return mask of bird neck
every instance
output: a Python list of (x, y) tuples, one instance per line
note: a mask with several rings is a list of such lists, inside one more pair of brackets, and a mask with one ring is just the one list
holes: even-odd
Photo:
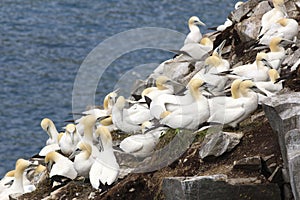
[(190, 86), (189, 88), (191, 96), (196, 100), (199, 100), (201, 96), (201, 93), (198, 88), (195, 88)]
[(198, 26), (193, 24), (189, 24), (190, 33), (191, 32), (200, 32), (200, 30)]
[(88, 127), (84, 127), (84, 135), (83, 139), (88, 142), (92, 142), (93, 140), (93, 127), (91, 126), (86, 126)]
[(235, 99), (240, 98), (240, 94), (238, 90), (238, 88), (232, 87), (231, 90), (231, 94), (233, 99)]
[(270, 48), (271, 52), (283, 52), (284, 50), (284, 48), (277, 45), (271, 45)]
[(23, 191), (24, 193), (23, 180), (23, 171), (16, 171), (14, 176), (15, 178), (13, 183), (11, 187), (11, 189), (12, 187), (14, 191)]

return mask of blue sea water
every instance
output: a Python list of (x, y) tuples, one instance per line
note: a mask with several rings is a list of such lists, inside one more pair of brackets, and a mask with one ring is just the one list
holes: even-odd
[[(60, 131), (65, 124), (64, 120), (72, 119), (70, 113), (72, 109), (72, 93), (74, 81), (80, 65), (89, 53), (100, 43), (106, 39), (124, 31), (145, 27), (162, 27), (174, 30), (186, 34), (188, 33), (187, 21), (192, 14), (198, 16), (208, 26), (200, 28), (203, 34), (209, 32), (208, 27), (213, 27), (223, 23), (237, 1), (223, 0), (193, 0), (182, 2), (171, 0), (126, 0), (122, 1), (112, 0), (92, 0), (88, 1), (70, 0), (1, 0), (0, 5), (0, 110), (0, 178), (4, 175), (6, 171), (14, 168), (15, 162), (19, 157), (28, 158), (36, 153), (43, 147), (48, 136), (40, 127), (40, 121), (45, 117), (52, 119)], [(114, 88), (111, 82), (116, 82), (124, 73), (136, 66), (152, 63), (159, 63), (174, 56), (169, 52), (152, 49), (145, 49), (132, 52), (122, 56), (114, 61), (105, 72), (106, 77), (99, 85), (96, 92), (96, 102), (100, 103), (105, 95)], [(140, 75), (144, 72), (140, 70)]]

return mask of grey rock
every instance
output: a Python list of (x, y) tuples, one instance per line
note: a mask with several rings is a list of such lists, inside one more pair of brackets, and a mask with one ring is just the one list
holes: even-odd
[(237, 180), (227, 180), (227, 176), (222, 174), (217, 175), (192, 177), (188, 178), (182, 177), (171, 177), (163, 179), (162, 188), (163, 192), (167, 200), (203, 200), (219, 200), (246, 199), (270, 199), (275, 200), (280, 199), (280, 190), (276, 184), (253, 184), (258, 179), (252, 178)]
[(237, 22), (236, 28), (241, 40), (244, 42), (249, 42), (247, 41), (255, 40), (257, 37), (260, 29), (261, 23), (261, 19), (264, 13), (265, 13), (271, 9), (267, 1), (264, 1), (260, 3), (253, 9), (253, 12), (250, 17), (238, 23)]
[(234, 164), (233, 168), (236, 169), (246, 170), (253, 171), (257, 171), (261, 169), (261, 160), (260, 156), (252, 156), (254, 157), (250, 157), (244, 158), (234, 162)]
[(299, 128), (300, 122), (300, 93), (294, 92), (290, 92), (267, 99), (263, 104), (263, 108), (269, 120), (271, 126), (275, 133), (277, 133), (284, 163), (284, 165), (287, 169), (287, 173), (283, 173), (284, 180), (289, 179), (295, 200), (300, 198), (300, 132)]
[(222, 155), (223, 153), (231, 151), (238, 143), (239, 145), (240, 140), (243, 136), (243, 133), (239, 133), (225, 132), (219, 131), (221, 132), (206, 134), (205, 138), (199, 151), (199, 155), (201, 159), (202, 159), (208, 156), (217, 156), (215, 157)]
[(250, 13), (251, 13), (256, 6), (260, 1), (258, 0), (252, 0), (248, 1), (241, 5), (240, 8), (234, 11), (229, 15), (229, 19), (230, 19), (234, 22), (239, 22), (244, 18)]
[(271, 126), (274, 132), (278, 135), (279, 143), (281, 150), (284, 163), (288, 163), (287, 160), (287, 150), (285, 142), (285, 134), (289, 131), (293, 129), (297, 129), (300, 125), (300, 92), (290, 92), (286, 93), (272, 97), (273, 98), (268, 98), (264, 101), (262, 105)]

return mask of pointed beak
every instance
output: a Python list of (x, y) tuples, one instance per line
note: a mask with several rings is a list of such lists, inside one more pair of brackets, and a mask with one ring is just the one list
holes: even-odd
[(201, 21), (196, 22), (195, 24), (203, 26), (206, 26), (206, 24)]
[(271, 69), (273, 69), (273, 68), (269, 62), (265, 59), (260, 60), (264, 63), (264, 65)]
[(103, 144), (101, 139), (99, 135), (98, 139), (98, 143), (97, 146), (100, 152), (103, 151), (104, 151)]

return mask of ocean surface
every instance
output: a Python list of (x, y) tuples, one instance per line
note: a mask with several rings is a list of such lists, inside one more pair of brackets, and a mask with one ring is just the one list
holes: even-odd
[[(40, 127), (40, 121), (45, 117), (52, 119), (56, 125), (59, 131), (67, 124), (63, 121), (72, 119), (72, 94), (74, 82), (78, 71), (85, 58), (97, 45), (121, 32), (147, 27), (167, 28), (184, 34), (188, 33), (187, 21), (192, 14), (197, 16), (208, 26), (200, 28), (202, 33), (211, 32), (207, 28), (216, 26), (223, 23), (232, 10), (237, 0), (191, 0), (184, 2), (172, 0), (125, 0), (121, 1), (113, 0), (91, 0), (86, 2), (78, 0), (1, 0), (0, 5), (0, 110), (0, 178), (4, 175), (6, 171), (14, 169), (15, 162), (19, 157), (28, 158), (37, 153), (44, 146), (48, 136)], [(133, 82), (132, 78), (122, 78), (126, 74), (130, 73), (138, 78), (142, 78), (156, 67), (158, 63), (173, 57), (172, 53), (158, 49), (149, 49), (145, 48), (129, 52), (115, 59), (107, 68), (95, 92), (95, 103), (100, 105), (105, 95), (113, 89), (116, 82), (122, 79), (122, 85), (129, 89)], [(111, 48), (119, 49), (118, 45)]]

